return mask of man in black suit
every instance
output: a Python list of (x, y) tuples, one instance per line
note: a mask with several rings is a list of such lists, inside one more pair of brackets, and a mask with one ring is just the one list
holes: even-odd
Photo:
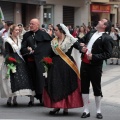
[(90, 114), (88, 106), (89, 102), (89, 95), (90, 81), (92, 85), (95, 98), (96, 105), (96, 109), (97, 115), (96, 113), (96, 118), (101, 119), (103, 118), (103, 116), (101, 112), (101, 98), (103, 97), (101, 89), (101, 82), (102, 70), (103, 60), (105, 60), (111, 57), (113, 45), (112, 39), (107, 32), (109, 31), (111, 27), (111, 23), (110, 21), (106, 19), (103, 19), (99, 21), (95, 29), (96, 30), (93, 30), (88, 33), (81, 39), (80, 40), (82, 47), (81, 46), (82, 58), (81, 67), (80, 71), (81, 79), (81, 84), (82, 94), (84, 105), (84, 111), (81, 117), (81, 118), (85, 118), (90, 117)]
[[(41, 61), (44, 58), (42, 57), (50, 56), (51, 46), (50, 44), (52, 39), (49, 34), (41, 30), (40, 30), (39, 26), (40, 28), (40, 23), (38, 19), (35, 18), (31, 20), (29, 25), (30, 29), (30, 31), (26, 32), (23, 37), (22, 44), (21, 53), (25, 59), (27, 64), (28, 64), (28, 65), (30, 72), (31, 75), (33, 80), (33, 84), (35, 91), (36, 95), (34, 96), (41, 101), (39, 102), (42, 103), (42, 94), (45, 83), (45, 77), (43, 75), (44, 71), (45, 73), (44, 67)], [(31, 106), (33, 105), (33, 100), (31, 100), (28, 105)]]

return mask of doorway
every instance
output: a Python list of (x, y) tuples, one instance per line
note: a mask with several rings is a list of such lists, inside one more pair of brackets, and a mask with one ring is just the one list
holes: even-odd
[(91, 24), (94, 28), (98, 23), (98, 22), (100, 19), (100, 14), (98, 13), (91, 13)]

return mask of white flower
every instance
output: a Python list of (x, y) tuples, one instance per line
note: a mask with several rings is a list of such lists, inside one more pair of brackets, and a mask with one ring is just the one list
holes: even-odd
[(44, 74), (43, 72), (43, 77), (44, 75), (46, 79), (47, 77), (47, 72), (45, 72)]
[(11, 73), (16, 73), (16, 66), (14, 66), (11, 71), (13, 72)]

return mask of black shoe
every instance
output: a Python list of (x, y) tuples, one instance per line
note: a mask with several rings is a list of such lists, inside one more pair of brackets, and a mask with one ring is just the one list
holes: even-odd
[(29, 107), (34, 106), (34, 104), (31, 100), (28, 104)]
[(10, 107), (12, 105), (11, 102), (7, 102), (7, 106)]
[(56, 109), (52, 111), (49, 112), (50, 115), (54, 115), (58, 113), (60, 111), (59, 107), (58, 109)]
[(40, 102), (40, 106), (44, 106), (44, 105), (43, 101), (41, 104)]
[(13, 102), (13, 106), (18, 106), (18, 103), (17, 102)]
[(81, 118), (85, 118), (90, 117), (90, 113), (86, 114), (86, 112), (83, 112), (82, 116), (81, 117)]
[(42, 99), (39, 99), (40, 103), (40, 106), (44, 106), (44, 103)]
[(96, 118), (100, 119), (104, 118), (103, 117), (101, 113), (97, 113), (96, 116)]
[(68, 115), (68, 111), (63, 111), (63, 115)]
[(44, 103), (43, 102), (42, 97), (39, 98), (40, 104)]

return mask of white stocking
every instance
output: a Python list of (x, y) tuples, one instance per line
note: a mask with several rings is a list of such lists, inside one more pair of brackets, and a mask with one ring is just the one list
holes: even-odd
[(101, 96), (95, 96), (96, 108), (97, 113), (101, 113)]
[(89, 94), (82, 94), (82, 97), (84, 105), (84, 112), (88, 114), (89, 112), (88, 103), (89, 105)]

